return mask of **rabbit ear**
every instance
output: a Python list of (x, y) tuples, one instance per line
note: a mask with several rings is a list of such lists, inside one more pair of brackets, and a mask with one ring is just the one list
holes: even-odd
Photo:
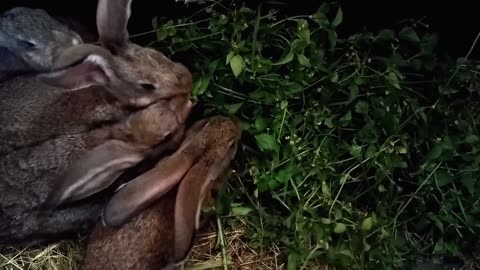
[(99, 0), (97, 8), (97, 26), (101, 43), (105, 47), (112, 51), (114, 51), (126, 45), (128, 41), (129, 37), (127, 26), (131, 13), (131, 4), (132, 0)]
[(44, 73), (36, 76), (41, 80), (47, 84), (60, 88), (74, 90), (94, 85), (99, 85), (104, 86), (116, 78), (113, 70), (110, 65), (111, 61), (111, 54), (103, 48), (94, 45), (82, 44), (83, 45), (74, 46), (65, 50), (55, 61), (52, 72)]
[(198, 133), (184, 139), (180, 147), (175, 153), (161, 161), (152, 169), (132, 180), (120, 188), (118, 192), (114, 195), (105, 207), (103, 211), (103, 223), (108, 226), (113, 227), (117, 227), (122, 225), (141, 210), (146, 207), (172, 189), (183, 177), (191, 167), (205, 151), (204, 145), (198, 143)]
[(175, 262), (179, 262), (183, 261), (189, 256), (194, 240), (195, 234), (198, 229), (200, 221), (200, 213), (202, 204), (205, 197), (215, 180), (219, 178), (221, 174), (227, 170), (231, 161), (235, 155), (237, 147), (237, 141), (235, 137), (227, 145), (226, 152), (219, 155), (216, 149), (212, 149), (203, 155), (199, 162), (194, 165), (181, 182), (178, 189), (176, 200), (174, 218), (175, 222), (174, 231), (175, 246), (174, 247), (174, 256)]
[(110, 186), (123, 171), (139, 162), (143, 159), (143, 155), (124, 142), (118, 141), (110, 141), (92, 149), (82, 156), (69, 167), (64, 175), (59, 180), (58, 186), (50, 196), (46, 204), (49, 207), (56, 207), (62, 204), (83, 199)]
[(124, 185), (112, 198), (105, 207), (103, 213), (103, 223), (108, 226), (113, 227), (117, 227), (122, 225), (141, 210), (166, 193), (176, 185), (180, 181), (191, 166), (194, 161), (192, 158), (181, 151), (177, 151), (172, 155), (159, 163), (155, 167)]

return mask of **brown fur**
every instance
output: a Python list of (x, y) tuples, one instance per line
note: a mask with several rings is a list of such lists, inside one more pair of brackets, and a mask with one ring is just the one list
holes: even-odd
[(169, 260), (173, 255), (173, 250), (170, 245), (174, 241), (174, 237), (173, 233), (168, 233), (174, 225), (173, 215), (175, 198), (176, 193), (172, 191), (168, 193), (150, 208), (144, 210), (131, 222), (127, 223), (120, 229), (114, 229), (102, 226), (97, 226), (89, 236), (90, 241), (84, 257), (85, 265), (82, 269), (87, 270), (97, 270), (122, 269), (129, 270), (156, 269), (163, 265), (168, 264)]
[[(54, 65), (54, 71), (37, 76), (19, 76), (0, 84), (0, 194), (7, 194), (0, 197), (0, 244), (31, 243), (68, 238), (80, 232), (85, 232), (98, 217), (108, 193), (69, 205), (63, 205), (58, 209), (49, 208), (51, 198), (61, 191), (57, 186), (68, 185), (80, 179), (84, 180), (97, 169), (104, 169), (98, 177), (91, 177), (101, 182), (86, 182), (77, 190), (73, 190), (73, 201), (97, 192), (108, 186), (124, 171), (151, 154), (160, 154), (163, 150), (175, 147), (182, 132), (177, 132), (190, 112), (189, 94), (191, 90), (191, 75), (184, 65), (173, 62), (157, 51), (132, 44), (128, 40), (116, 46), (108, 46), (111, 32), (106, 36), (100, 32), (100, 39), (105, 47), (86, 44), (71, 47), (60, 54)], [(119, 8), (127, 11), (129, 6), (115, 6), (98, 13), (97, 27), (101, 28), (107, 24), (122, 28), (111, 33), (126, 33), (127, 12), (112, 12)], [(102, 5), (129, 3), (124, 0), (98, 0)], [(122, 158), (131, 159), (110, 166), (106, 163)], [(168, 140), (171, 136), (177, 140)], [(161, 146), (173, 142), (170, 146)]]
[[(126, 223), (117, 229), (108, 227), (98, 224), (89, 236), (82, 270), (136, 269), (140, 270), (159, 269), (166, 269), (167, 266), (172, 267), (172, 263), (180, 263), (188, 257), (199, 225), (195, 218), (199, 210), (198, 206), (203, 204), (205, 196), (209, 194), (214, 183), (227, 169), (236, 152), (238, 141), (240, 137), (240, 127), (230, 119), (223, 117), (213, 117), (197, 122), (187, 130), (185, 139), (177, 152), (182, 151), (183, 155), (196, 154), (189, 157), (196, 162), (178, 184), (158, 200), (144, 207), (145, 208)], [(152, 186), (143, 186), (146, 191)], [(160, 177), (156, 182), (162, 182)], [(159, 163), (160, 168), (163, 163)]]

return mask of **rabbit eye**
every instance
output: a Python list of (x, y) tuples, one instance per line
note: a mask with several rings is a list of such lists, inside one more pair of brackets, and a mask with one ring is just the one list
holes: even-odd
[(155, 90), (155, 86), (153, 84), (145, 83), (141, 83), (140, 86), (144, 89), (150, 91), (151, 91)]

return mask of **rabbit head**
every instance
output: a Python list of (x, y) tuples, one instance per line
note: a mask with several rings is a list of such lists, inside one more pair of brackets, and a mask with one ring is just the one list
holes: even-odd
[(97, 224), (87, 241), (87, 247), (82, 269), (86, 270), (105, 269), (182, 269), (183, 262), (187, 259), (191, 251), (199, 224), (200, 211), (204, 198), (210, 190), (214, 182), (228, 167), (236, 152), (241, 132), (239, 125), (227, 117), (216, 116), (199, 121), (186, 131), (186, 136), (179, 149), (172, 155), (159, 162), (154, 168), (129, 182), (118, 190), (106, 206), (103, 213), (103, 222), (116, 227), (107, 227)]
[(185, 96), (179, 96), (167, 101), (160, 101), (132, 114), (122, 121), (112, 125), (90, 131), (84, 135), (83, 140), (90, 150), (73, 162), (61, 177), (57, 180), (57, 184), (46, 203), (47, 207), (54, 208), (66, 203), (80, 200), (92, 195), (110, 186), (125, 170), (134, 166), (149, 156), (160, 154), (183, 138), (183, 126), (192, 107), (191, 101)]
[[(129, 34), (127, 30), (127, 25), (131, 12), (131, 0), (99, 0), (97, 10), (97, 26), (99, 34), (99, 40), (104, 50), (85, 45), (75, 46), (64, 52), (59, 58), (55, 67), (62, 70), (41, 76), (46, 82), (59, 88), (74, 89), (79, 89), (94, 85), (99, 85), (105, 88), (124, 104), (129, 106), (142, 107), (153, 103), (160, 99), (168, 98), (183, 93), (189, 93), (192, 82), (191, 75), (184, 65), (172, 61), (160, 52), (154, 49), (140, 46), (129, 41)], [(72, 68), (65, 70), (64, 63), (72, 63)]]
[(79, 35), (62, 24), (49, 15), (46, 11), (39, 9), (32, 9), (24, 7), (17, 7), (7, 11), (0, 16), (0, 47), (6, 48), (13, 54), (22, 59), (32, 71), (44, 71), (49, 69), (52, 64), (57, 53), (64, 48), (83, 43), (82, 39)]

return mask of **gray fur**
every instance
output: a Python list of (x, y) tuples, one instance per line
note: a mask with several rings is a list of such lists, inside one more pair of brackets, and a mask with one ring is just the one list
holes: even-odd
[(0, 158), (0, 192), (1, 196), (0, 205), (0, 244), (20, 244), (28, 242), (39, 243), (44, 240), (49, 240), (56, 238), (61, 238), (67, 234), (74, 234), (86, 229), (99, 215), (102, 204), (94, 201), (67, 208), (54, 211), (42, 208), (43, 203), (47, 200), (47, 196), (54, 186), (54, 181), (68, 167), (70, 163), (84, 153), (87, 147), (80, 139), (81, 135), (64, 136), (55, 140), (50, 140), (37, 146), (16, 151)]
[(76, 33), (56, 20), (43, 10), (39, 9), (33, 9), (22, 7), (17, 7), (3, 13), (0, 17), (0, 46), (7, 50), (2, 53), (11, 52), (12, 56), (22, 60), (5, 62), (0, 62), (0, 81), (7, 79), (18, 74), (22, 74), (35, 71), (45, 71), (50, 69), (56, 55), (63, 49), (83, 42), (81, 37)]

